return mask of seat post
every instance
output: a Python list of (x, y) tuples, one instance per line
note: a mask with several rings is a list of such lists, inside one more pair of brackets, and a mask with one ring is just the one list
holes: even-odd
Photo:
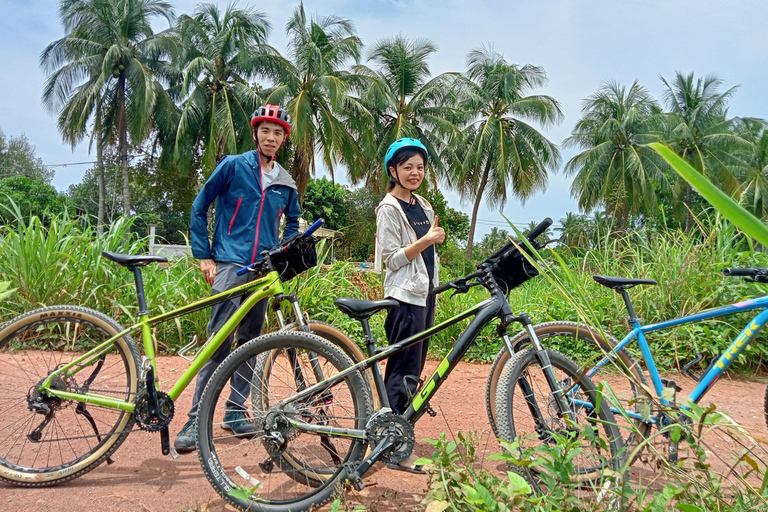
[[(382, 407), (390, 407), (390, 405), (386, 391), (383, 377), (378, 363), (374, 363), (371, 367), (376, 387), (378, 392), (380, 403)], [(373, 337), (369, 323), (368, 317), (363, 317), (358, 319), (362, 326), (365, 338), (365, 343), (369, 358), (376, 354), (375, 340)]]
[(362, 326), (365, 339), (365, 343), (368, 354), (369, 357), (375, 355), (375, 341), (373, 338), (371, 329), (369, 323), (368, 317), (364, 317), (359, 319)]
[(615, 291), (622, 296), (627, 310), (629, 314), (629, 321), (631, 325), (640, 321), (635, 312), (628, 293), (624, 287), (616, 287)]
[(138, 297), (139, 309), (138, 316), (150, 314), (147, 307), (142, 275), (140, 266), (136, 265), (132, 265), (127, 268), (133, 270), (137, 292)]

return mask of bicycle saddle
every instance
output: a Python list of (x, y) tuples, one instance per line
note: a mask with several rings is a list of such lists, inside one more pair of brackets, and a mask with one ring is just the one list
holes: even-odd
[(166, 262), (168, 261), (166, 257), (151, 255), (131, 255), (106, 251), (102, 251), (102, 256), (119, 264), (127, 267), (144, 266), (153, 262)]
[(655, 285), (658, 283), (654, 280), (648, 279), (626, 278), (606, 276), (597, 275), (593, 275), (593, 279), (600, 284), (613, 289), (621, 287), (630, 287), (643, 284), (651, 285)]
[(343, 297), (345, 298), (338, 298), (333, 302), (342, 312), (355, 319), (363, 319), (368, 318), (377, 312), (384, 309), (389, 310), (399, 307), (398, 301), (393, 299), (371, 300), (363, 300)]

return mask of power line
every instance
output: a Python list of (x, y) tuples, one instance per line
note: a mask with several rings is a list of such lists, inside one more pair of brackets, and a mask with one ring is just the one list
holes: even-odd
[(76, 165), (80, 165), (93, 164), (97, 163), (97, 161), (88, 161), (84, 162), (74, 162), (70, 163), (50, 164), (43, 164), (44, 167), (66, 167), (72, 165), (72, 166)]

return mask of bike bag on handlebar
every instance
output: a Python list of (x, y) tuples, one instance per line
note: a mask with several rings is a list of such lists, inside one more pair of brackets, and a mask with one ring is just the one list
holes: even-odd
[(281, 281), (285, 282), (290, 280), (299, 274), (317, 265), (317, 255), (315, 245), (319, 239), (313, 236), (307, 236), (303, 234), (298, 234), (285, 241), (282, 245), (283, 250), (272, 253), (271, 260), (274, 268), (280, 275)]
[[(492, 273), (501, 290), (506, 294), (513, 289), (539, 274), (538, 270), (532, 265), (520, 251), (529, 251), (523, 241), (514, 241), (520, 248), (516, 247), (511, 241), (484, 261), (494, 266)], [(534, 243), (534, 247), (538, 246)]]

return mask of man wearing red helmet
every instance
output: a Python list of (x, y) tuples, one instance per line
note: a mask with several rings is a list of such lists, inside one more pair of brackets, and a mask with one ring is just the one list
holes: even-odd
[[(261, 252), (275, 246), (279, 241), (279, 229), (281, 218), (285, 216), (284, 238), (288, 238), (298, 233), (300, 209), (296, 184), (287, 171), (275, 161), (277, 153), (287, 140), (291, 128), (290, 119), (285, 110), (276, 105), (265, 105), (256, 110), (251, 121), (256, 150), (222, 159), (193, 202), (191, 211), (190, 234), (193, 257), (199, 259), (205, 281), (212, 286), (212, 295), (246, 283), (256, 277), (252, 272), (237, 277), (237, 270), (260, 259)], [(252, 437), (256, 431), (242, 406), (250, 392), (250, 367), (245, 366), (232, 377), (228, 409), (224, 417), (222, 428), (230, 430), (238, 437)], [(178, 452), (189, 452), (195, 450), (195, 422), (199, 400), (203, 390), (214, 370), (230, 352), (233, 339), (232, 334), (198, 373), (189, 419), (176, 438), (174, 446)], [(237, 327), (238, 342), (244, 342), (261, 334), (267, 304), (265, 299), (257, 304)], [(210, 336), (219, 330), (245, 298), (241, 296), (212, 306), (208, 330)], [(215, 216), (212, 240), (208, 236), (208, 209), (215, 200)]]

